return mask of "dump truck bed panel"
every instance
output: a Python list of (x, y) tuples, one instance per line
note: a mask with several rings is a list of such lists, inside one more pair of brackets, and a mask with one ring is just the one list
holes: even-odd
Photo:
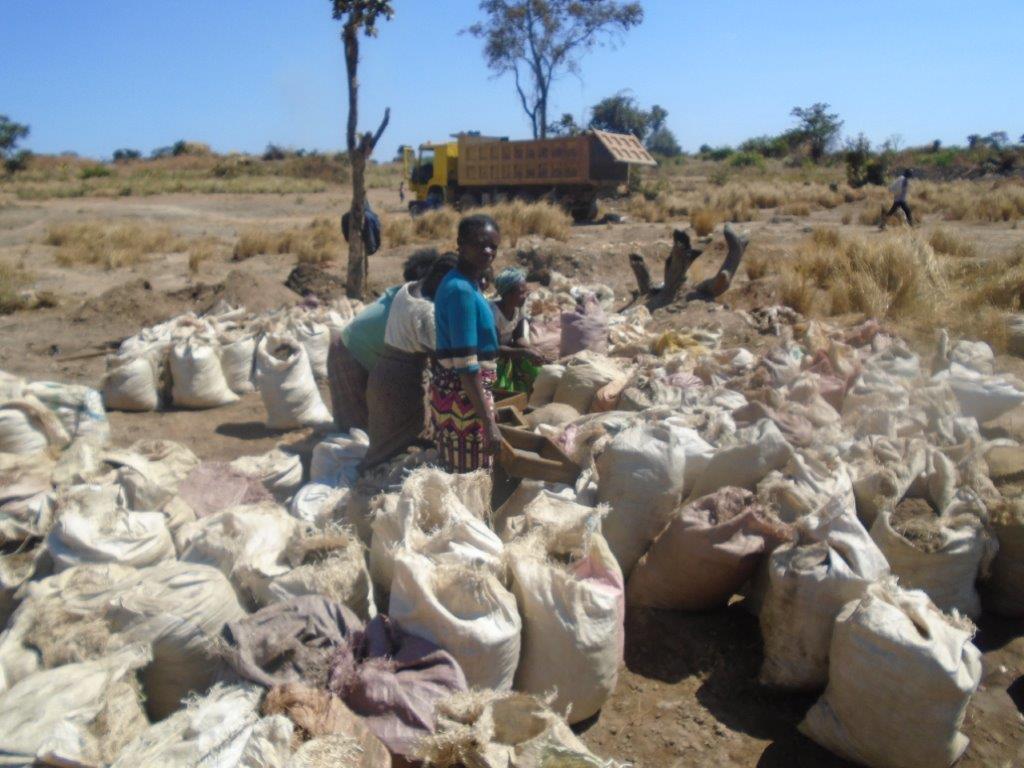
[(590, 173), (590, 155), (591, 137), (587, 135), (573, 137), (538, 140), (512, 141), (469, 141), (459, 138), (458, 182), (460, 186), (547, 186), (559, 184), (584, 185), (593, 183)]

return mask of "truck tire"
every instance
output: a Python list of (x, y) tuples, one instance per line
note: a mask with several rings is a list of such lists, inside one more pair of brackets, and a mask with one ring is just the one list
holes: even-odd
[(598, 213), (598, 207), (596, 199), (591, 201), (573, 206), (570, 211), (571, 215), (575, 223), (585, 223), (594, 221)]
[(465, 212), (472, 208), (479, 206), (480, 203), (479, 196), (471, 192), (462, 192), (458, 199), (458, 208), (460, 212)]

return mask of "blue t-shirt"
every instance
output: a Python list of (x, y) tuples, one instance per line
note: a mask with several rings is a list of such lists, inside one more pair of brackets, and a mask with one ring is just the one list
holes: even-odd
[(441, 282), (434, 299), (437, 352), (438, 361), (444, 368), (452, 368), (460, 373), (475, 373), (480, 370), (481, 364), (492, 366), (497, 354), (498, 340), (493, 315), (489, 304), (474, 281), (456, 268), (450, 271)]

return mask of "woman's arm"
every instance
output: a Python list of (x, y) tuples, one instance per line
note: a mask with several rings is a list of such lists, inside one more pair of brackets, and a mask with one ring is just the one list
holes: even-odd
[(497, 425), (493, 410), (489, 405), (479, 371), (460, 373), (460, 381), (463, 389), (473, 406), (476, 416), (481, 419), (484, 428), (485, 450), (492, 455), (496, 455), (500, 449), (501, 435)]

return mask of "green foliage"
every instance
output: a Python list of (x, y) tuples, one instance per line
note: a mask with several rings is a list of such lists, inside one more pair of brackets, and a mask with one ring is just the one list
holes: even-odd
[(583, 132), (584, 129), (576, 123), (575, 119), (571, 113), (564, 113), (557, 122), (553, 123), (548, 126), (547, 133), (554, 136), (576, 136)]
[(141, 151), (134, 149), (121, 148), (114, 151), (112, 157), (114, 162), (123, 162), (140, 159), (141, 157)]
[(640, 2), (621, 2), (613, 0), (482, 0), (479, 7), (485, 16), (484, 20), (472, 25), (463, 31), (484, 41), (484, 55), (488, 68), (498, 75), (512, 74), (520, 103), (531, 123), (534, 138), (546, 137), (548, 129), (548, 100), (552, 83), (565, 74), (580, 74), (582, 57), (600, 42), (615, 42), (617, 37), (643, 21), (643, 10)]
[(332, 0), (332, 17), (336, 20), (344, 21), (345, 26), (350, 26), (356, 29), (362, 28), (365, 34), (370, 37), (375, 37), (377, 33), (377, 22), (382, 17), (386, 20), (390, 20), (394, 14), (391, 0)]
[(13, 121), (6, 115), (0, 115), (0, 155), (8, 172), (13, 172), (24, 168), (31, 154), (26, 150), (17, 150), (18, 142), (29, 135), (30, 127)]
[(670, 129), (663, 126), (653, 131), (649, 136), (646, 143), (648, 150), (654, 154), (670, 158), (677, 157), (682, 154), (682, 150), (676, 138)]
[(749, 151), (741, 151), (731, 155), (728, 162), (730, 166), (739, 168), (744, 167), (755, 167), (764, 168), (764, 159), (762, 155), (758, 153)]
[(80, 176), (83, 180), (93, 178), (110, 177), (113, 173), (111, 169), (103, 165), (95, 165), (82, 168)]
[(699, 149), (698, 153), (704, 159), (718, 161), (727, 160), (735, 151), (733, 148), (728, 146), (712, 147), (704, 143)]
[(820, 162), (836, 139), (843, 123), (838, 114), (828, 112), (830, 104), (818, 102), (806, 108), (794, 107), (790, 114), (800, 121), (796, 131), (808, 145), (811, 158), (815, 163)]
[(591, 108), (591, 118), (589, 124), (591, 128), (617, 133), (632, 134), (642, 142), (649, 134), (651, 119), (651, 113), (640, 108), (634, 98), (625, 92), (620, 92), (612, 96), (604, 98)]

